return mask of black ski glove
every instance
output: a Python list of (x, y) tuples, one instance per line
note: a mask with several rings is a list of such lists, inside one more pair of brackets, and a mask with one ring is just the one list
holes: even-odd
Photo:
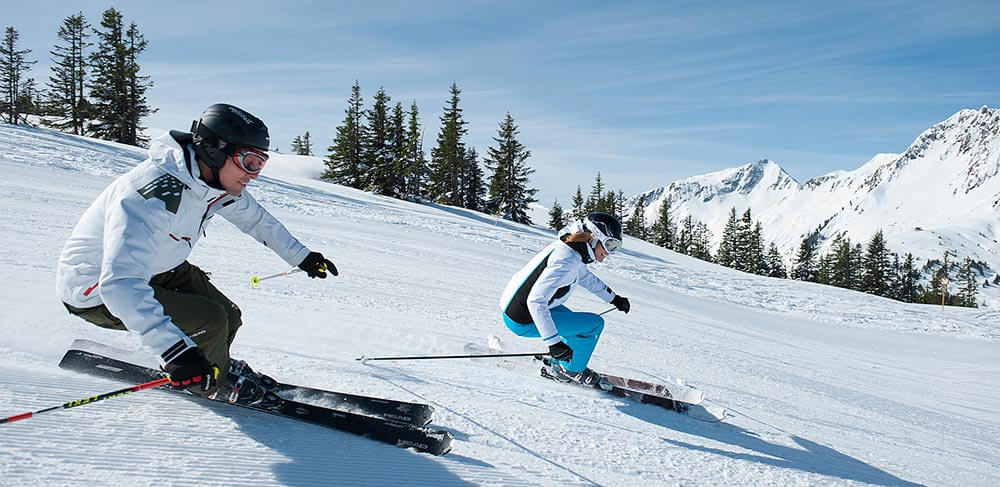
[(310, 252), (302, 262), (297, 266), (301, 269), (306, 272), (310, 278), (327, 278), (327, 270), (334, 276), (338, 276), (338, 270), (332, 262), (324, 257), (320, 252)]
[(215, 385), (219, 372), (219, 368), (210, 364), (201, 348), (193, 347), (186, 350), (171, 362), (165, 365), (165, 369), (171, 380), (171, 385), (175, 387), (192, 388), (199, 388), (203, 391), (208, 391)]
[(630, 309), (630, 304), (629, 299), (621, 296), (617, 295), (611, 300), (610, 304), (614, 305), (618, 310), (628, 314)]
[(572, 360), (573, 350), (565, 343), (561, 341), (557, 343), (549, 346), (549, 353), (552, 358), (556, 360), (568, 362), (568, 361)]

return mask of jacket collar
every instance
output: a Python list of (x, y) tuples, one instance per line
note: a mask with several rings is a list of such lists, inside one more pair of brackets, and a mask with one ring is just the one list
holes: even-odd
[[(212, 199), (226, 193), (211, 187), (202, 180), (199, 166), (196, 162), (193, 147), (190, 142), (190, 134), (176, 131), (169, 131), (151, 141), (149, 150), (150, 158), (153, 164), (175, 177), (187, 186), (197, 198), (204, 200)], [(190, 170), (185, 158), (186, 152), (191, 161)]]

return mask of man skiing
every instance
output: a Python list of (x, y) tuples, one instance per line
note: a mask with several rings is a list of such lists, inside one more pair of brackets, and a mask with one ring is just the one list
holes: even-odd
[(596, 387), (603, 387), (597, 374), (590, 370), (587, 365), (604, 327), (604, 319), (596, 313), (573, 312), (563, 305), (578, 282), (604, 301), (614, 305), (618, 310), (628, 313), (630, 308), (629, 299), (618, 295), (589, 270), (587, 265), (595, 261), (602, 262), (622, 246), (622, 227), (616, 217), (604, 212), (589, 213), (582, 221), (574, 222), (559, 232), (559, 238), (540, 252), (512, 277), (502, 295), (500, 304), (505, 324), (516, 335), (526, 337), (539, 337), (548, 348), (553, 359), (543, 375), (564, 382), (573, 382)]
[(335, 265), (320, 253), (308, 250), (244, 189), (258, 176), (268, 160), (269, 134), (263, 121), (234, 105), (217, 104), (210, 106), (192, 125), (191, 133), (171, 131), (151, 142), (148, 159), (111, 183), (86, 210), (62, 250), (57, 267), (57, 292), (70, 313), (101, 327), (135, 332), (145, 348), (154, 353), (176, 387), (183, 387), (199, 395), (224, 398), (232, 402), (251, 403), (263, 396), (265, 377), (256, 374), (242, 361), (231, 361), (228, 350), (242, 322), (240, 309), (210, 283), (207, 274), (186, 260), (211, 219), (217, 213), (312, 278), (338, 274)]

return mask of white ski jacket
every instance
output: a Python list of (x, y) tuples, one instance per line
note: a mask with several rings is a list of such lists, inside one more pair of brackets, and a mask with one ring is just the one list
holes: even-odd
[[(569, 298), (577, 282), (601, 299), (609, 303), (616, 295), (609, 287), (588, 269), (587, 264), (594, 261), (593, 250), (586, 244), (582, 244), (577, 247), (586, 250), (586, 256), (560, 239), (549, 245), (535, 256), (511, 278), (500, 299), (501, 311), (513, 321), (524, 324), (534, 324), (538, 330), (544, 344), (550, 346), (562, 340), (549, 310), (563, 304)], [(564, 235), (583, 231), (583, 225), (578, 222), (565, 227), (559, 234)]]
[[(82, 216), (60, 254), (56, 275), (57, 293), (64, 302), (77, 308), (89, 308), (103, 304), (141, 339), (142, 345), (158, 356), (162, 364), (166, 364), (188, 348), (196, 346), (172, 321), (155, 298), (149, 282), (153, 276), (170, 270), (184, 262), (201, 236), (209, 220), (217, 213), (270, 249), (292, 266), (298, 265), (309, 252), (283, 225), (257, 203), (245, 189), (238, 198), (209, 186), (201, 180), (192, 145), (183, 148), (172, 134), (182, 138), (187, 134), (172, 132), (153, 140), (149, 149), (149, 158), (110, 184), (96, 199)], [(186, 161), (184, 151), (188, 151), (190, 167)]]

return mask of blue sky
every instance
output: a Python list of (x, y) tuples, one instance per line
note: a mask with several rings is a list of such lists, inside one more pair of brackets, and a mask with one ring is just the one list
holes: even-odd
[(49, 77), (49, 54), (63, 18), (82, 10), (93, 26), (99, 24), (102, 10), (114, 5), (144, 33), (150, 45), (139, 61), (154, 83), (148, 101), (160, 110), (145, 122), (152, 127), (186, 129), (207, 105), (225, 101), (248, 109), (270, 124), (273, 144), (286, 153), (292, 137), (309, 130), (321, 156), (342, 121), (351, 86), (357, 78), (367, 105), (379, 87), (406, 107), (416, 100), (426, 131), (424, 150), (432, 149), (450, 84), (458, 83), (469, 131), (467, 142), (484, 154), (508, 110), (520, 128), (520, 140), (532, 151), (533, 183), (546, 206), (556, 197), (565, 207), (578, 184), (587, 191), (598, 170), (609, 187), (630, 195), (680, 179), (765, 158), (775, 160), (800, 182), (839, 169), (855, 169), (878, 152), (901, 152), (925, 129), (963, 108), (1000, 105), (1000, 1), (740, 2), (602, 2), (580, 1), (506, 2), (394, 2), (252, 1), (230, 2), (69, 1), (1, 2), (0, 25), (18, 29), (21, 47), (34, 50), (28, 57), (39, 61), (32, 75), (43, 83)]

